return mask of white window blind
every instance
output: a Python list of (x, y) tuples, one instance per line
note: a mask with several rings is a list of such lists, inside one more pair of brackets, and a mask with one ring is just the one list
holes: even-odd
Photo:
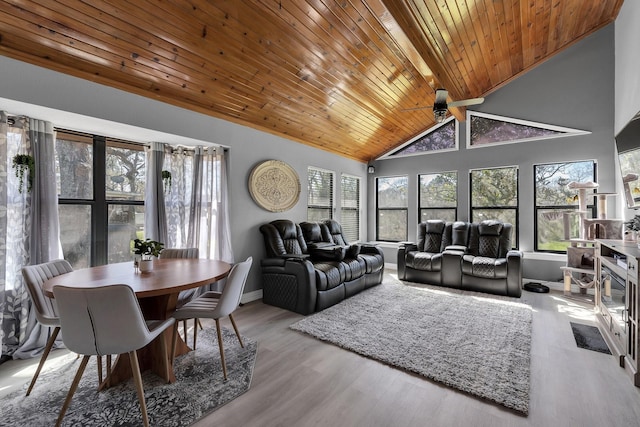
[(348, 242), (354, 242), (360, 239), (359, 233), (360, 225), (360, 179), (356, 177), (347, 175), (341, 175), (341, 222), (343, 234), (346, 238)]
[(333, 217), (333, 188), (334, 176), (333, 172), (312, 167), (308, 167), (308, 190), (307, 221), (320, 221), (325, 219), (329, 219)]

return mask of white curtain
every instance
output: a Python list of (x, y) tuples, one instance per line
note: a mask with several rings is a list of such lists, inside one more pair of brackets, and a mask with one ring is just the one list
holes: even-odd
[(12, 117), (13, 124), (8, 124), (9, 116), (0, 110), (0, 296), (1, 318), (0, 337), (2, 345), (2, 355), (12, 356), (20, 344), (26, 340), (29, 305), (29, 297), (21, 273), (21, 267), (27, 264), (29, 259), (28, 240), (31, 227), (31, 193), (26, 191), (27, 181), (24, 182), (22, 193), (18, 189), (18, 179), (12, 166), (12, 159), (17, 154), (32, 154), (27, 134), (28, 122), (25, 118)]
[(164, 144), (154, 142), (147, 150), (146, 155), (146, 175), (145, 198), (145, 237), (154, 240), (164, 243), (166, 248), (166, 243), (168, 238), (163, 186), (162, 175), (164, 156)]
[(165, 168), (172, 173), (172, 186), (167, 196), (167, 226), (169, 231), (168, 242), (174, 247), (199, 247), (200, 257), (222, 260), (233, 264), (234, 259), (231, 243), (228, 209), (226, 153), (224, 149), (219, 147), (197, 147), (193, 150), (181, 148), (173, 150), (165, 159)]
[[(41, 263), (62, 257), (59, 230), (54, 151), (55, 141), (53, 126), (50, 122), (25, 118), (13, 118), (14, 124), (10, 124), (6, 114), (0, 112), (0, 167), (5, 168), (0, 175), (0, 239), (5, 239), (0, 250), (0, 277), (0, 295), (2, 306), (2, 353), (18, 358), (34, 357), (42, 351), (50, 332), (50, 328), (40, 326), (35, 317), (21, 273), (21, 266)], [(28, 175), (24, 177), (21, 191), (12, 164), (13, 157), (17, 154), (32, 155), (36, 164), (32, 188), (28, 190)]]

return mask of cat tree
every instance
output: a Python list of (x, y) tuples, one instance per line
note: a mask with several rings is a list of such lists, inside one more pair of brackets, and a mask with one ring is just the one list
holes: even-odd
[[(577, 192), (579, 206), (577, 211), (568, 212), (563, 215), (565, 238), (571, 243), (567, 250), (567, 265), (562, 267), (564, 282), (564, 295), (572, 295), (571, 288), (572, 283), (578, 285), (581, 294), (586, 294), (588, 289), (593, 287), (595, 283), (595, 271), (594, 262), (595, 238), (608, 239), (622, 239), (623, 220), (607, 218), (607, 198), (617, 193), (608, 193), (586, 192), (598, 188), (598, 184), (593, 182), (578, 182), (572, 181), (566, 187)], [(597, 197), (598, 218), (587, 218), (587, 197)], [(570, 234), (571, 216), (578, 216), (579, 225), (577, 238), (572, 238)]]

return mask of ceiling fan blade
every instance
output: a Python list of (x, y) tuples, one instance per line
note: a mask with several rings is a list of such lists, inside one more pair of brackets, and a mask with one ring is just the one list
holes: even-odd
[(448, 104), (448, 107), (461, 107), (480, 104), (484, 102), (484, 98), (471, 98), (473, 99), (469, 99), (457, 101), (452, 102)]
[(402, 111), (411, 111), (427, 109), (431, 109), (434, 107), (432, 106), (420, 106), (422, 107), (417, 107), (405, 109), (400, 110)]
[(434, 104), (446, 104), (448, 95), (448, 91), (445, 89), (437, 89), (435, 95), (435, 99)]

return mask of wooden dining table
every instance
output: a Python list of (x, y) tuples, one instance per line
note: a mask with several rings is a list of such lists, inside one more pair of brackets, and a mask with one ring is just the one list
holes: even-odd
[[(163, 320), (171, 317), (176, 308), (178, 296), (181, 291), (210, 284), (226, 277), (232, 267), (227, 262), (205, 259), (159, 259), (153, 261), (153, 267), (151, 271), (143, 273), (134, 268), (133, 262), (117, 263), (77, 270), (57, 276), (44, 282), (43, 288), (46, 295), (53, 298), (53, 287), (60, 285), (77, 288), (91, 288), (116, 284), (126, 284), (132, 288), (137, 297), (146, 320)], [(137, 352), (141, 371), (150, 369), (168, 382), (175, 382), (175, 376), (171, 360), (163, 355), (163, 345), (157, 339)], [(118, 356), (109, 374), (100, 386), (101, 390), (132, 378), (132, 371), (127, 354)], [(178, 334), (178, 341), (176, 345), (176, 355), (186, 354), (190, 349)], [(172, 328), (168, 328), (162, 336), (169, 350), (172, 340)]]

